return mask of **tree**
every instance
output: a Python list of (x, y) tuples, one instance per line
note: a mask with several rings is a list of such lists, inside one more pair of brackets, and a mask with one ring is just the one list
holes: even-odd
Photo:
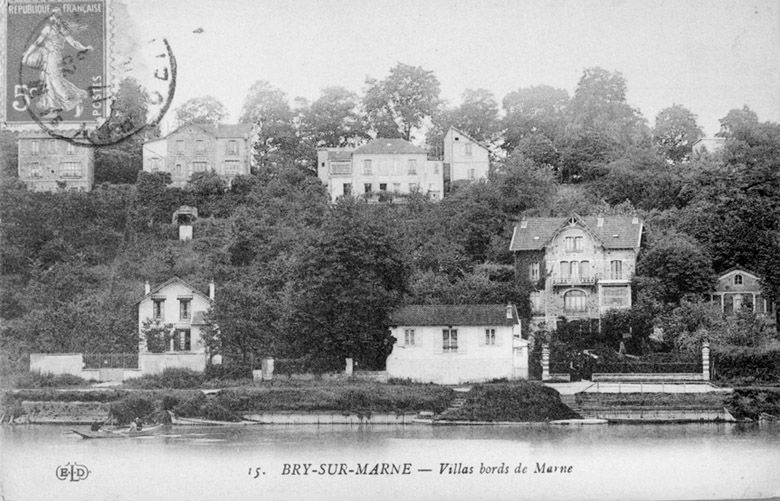
[(175, 109), (175, 118), (178, 126), (196, 123), (201, 124), (210, 124), (214, 125), (222, 122), (228, 116), (228, 112), (224, 105), (215, 98), (208, 95), (207, 96), (191, 98)]
[(496, 184), (502, 200), (501, 209), (508, 215), (512, 217), (532, 208), (546, 206), (551, 202), (557, 188), (552, 169), (544, 165), (539, 165), (525, 158), (522, 154), (517, 153), (510, 156), (503, 165), (497, 169)]
[[(95, 148), (95, 183), (130, 184), (134, 183), (138, 174), (142, 170), (143, 164), (142, 150), (144, 142), (159, 137), (159, 128), (155, 126), (129, 136), (121, 142)], [(101, 136), (110, 137), (116, 130), (128, 132), (145, 126), (147, 122), (148, 106), (148, 97), (142, 85), (137, 81), (131, 78), (125, 78), (120, 83), (115, 100), (112, 104), (110, 120), (98, 130)]]
[(368, 138), (365, 119), (360, 113), (359, 108), (360, 104), (358, 95), (342, 87), (329, 87), (322, 90), (322, 95), (315, 101), (302, 113), (301, 134), (317, 147), (344, 147), (350, 145), (354, 146), (361, 141)]
[(506, 113), (502, 123), (504, 131), (504, 141), (502, 148), (510, 154), (519, 144), (522, 139), (534, 134), (541, 134), (551, 141), (556, 141), (563, 132), (566, 121), (565, 113), (569, 102), (569, 94), (564, 90), (544, 85), (518, 89), (506, 95), (502, 101), (502, 105)]
[(164, 323), (159, 320), (148, 318), (143, 322), (140, 334), (142, 341), (146, 343), (147, 350), (152, 353), (163, 353), (169, 349), (170, 341), (173, 335), (173, 324), (168, 323)]
[(294, 114), (288, 103), (286, 94), (266, 81), (257, 81), (250, 88), (242, 109), (239, 122), (253, 124), (256, 137), (253, 146), (258, 167), (266, 167), (280, 163), (291, 162), (298, 140), (294, 125)]
[(370, 78), (366, 80), (367, 90), (362, 102), (368, 115), (369, 123), (377, 137), (398, 137), (411, 141), (413, 129), (421, 127), (424, 119), (433, 115), (439, 105), (440, 83), (432, 72), (419, 67), (399, 63), (390, 70), (388, 77), (380, 81)]
[(569, 105), (570, 127), (574, 130), (588, 134), (592, 131), (602, 134), (618, 147), (618, 151), (623, 152), (634, 146), (647, 145), (650, 134), (644, 119), (639, 111), (628, 104), (626, 100), (627, 83), (620, 72), (611, 73), (597, 66), (584, 71)]
[(702, 297), (711, 291), (714, 285), (714, 276), (710, 256), (694, 239), (684, 234), (676, 234), (672, 233), (659, 236), (640, 257), (636, 270), (638, 289), (650, 289), (650, 295), (663, 304), (679, 304), (682, 299), (688, 297)]
[(749, 129), (758, 124), (759, 122), (757, 114), (745, 104), (742, 109), (731, 109), (724, 118), (720, 119), (721, 130), (715, 135), (721, 137), (732, 137), (736, 131), (741, 130)]
[(325, 368), (342, 367), (344, 358), (352, 357), (364, 368), (382, 368), (391, 348), (391, 338), (387, 329), (390, 311), (398, 304), (405, 290), (408, 271), (398, 244), (392, 236), (389, 220), (381, 220), (366, 210), (366, 202), (348, 197), (339, 200), (331, 209), (319, 233), (306, 247), (302, 257), (295, 290), (296, 315), (294, 332), (303, 355), (311, 357)]
[(681, 162), (687, 160), (690, 156), (693, 144), (702, 137), (703, 133), (696, 121), (696, 116), (691, 111), (680, 105), (675, 104), (661, 111), (656, 117), (653, 132), (653, 140), (658, 149), (665, 157), (674, 162)]

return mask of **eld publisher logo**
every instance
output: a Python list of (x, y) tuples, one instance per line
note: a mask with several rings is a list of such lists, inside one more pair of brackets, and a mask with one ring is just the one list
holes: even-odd
[(89, 469), (86, 466), (75, 463), (67, 463), (66, 465), (57, 467), (56, 471), (56, 475), (59, 480), (68, 480), (72, 482), (78, 482), (76, 481), (86, 480), (90, 473)]

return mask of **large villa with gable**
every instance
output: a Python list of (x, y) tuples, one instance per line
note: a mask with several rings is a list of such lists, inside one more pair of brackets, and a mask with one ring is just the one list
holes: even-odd
[(631, 283), (642, 238), (643, 220), (630, 216), (581, 216), (573, 214), (568, 217), (541, 217), (525, 218), (515, 225), (510, 247), (515, 257), (516, 273), (527, 276), (533, 287), (531, 295), (532, 311), (531, 326), (533, 330), (543, 327), (554, 329), (561, 317), (572, 320), (598, 319), (611, 308), (631, 308)]

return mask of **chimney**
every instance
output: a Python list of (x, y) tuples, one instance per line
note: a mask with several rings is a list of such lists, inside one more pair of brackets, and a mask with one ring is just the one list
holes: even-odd
[(506, 318), (509, 319), (513, 319), (513, 308), (512, 304), (507, 304), (506, 307)]
[(213, 280), (212, 279), (209, 283), (209, 298), (213, 301), (215, 298), (215, 285)]
[(151, 289), (150, 286), (149, 281), (147, 280), (144, 285), (144, 291), (145, 295), (147, 295), (149, 294)]

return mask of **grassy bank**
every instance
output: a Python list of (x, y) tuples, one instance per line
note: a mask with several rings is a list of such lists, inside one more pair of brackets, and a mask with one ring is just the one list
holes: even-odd
[(780, 420), (780, 387), (744, 387), (735, 389), (733, 393), (726, 399), (726, 405), (730, 412), (738, 419), (744, 419), (746, 418), (755, 420), (759, 419), (763, 416), (769, 415)]
[(448, 411), (438, 418), (443, 421), (492, 421), (541, 422), (553, 420), (578, 418), (578, 415), (561, 402), (558, 392), (539, 383), (533, 382), (519, 381), (510, 383), (494, 383), (482, 384), (474, 386), (467, 395), (465, 403), (459, 408)]
[(411, 384), (398, 385), (356, 381), (311, 381), (290, 383), (277, 382), (252, 384), (224, 390), (208, 396), (198, 389), (102, 389), (84, 390), (28, 389), (5, 392), (0, 400), (0, 413), (23, 418), (24, 409), (21, 402), (84, 402), (105, 404), (117, 421), (123, 423), (138, 417), (151, 421), (161, 421), (169, 409), (182, 416), (231, 421), (240, 419), (240, 414), (289, 411), (304, 412), (338, 412), (364, 415), (374, 413), (412, 413), (426, 410), (438, 413), (447, 408), (453, 398), (453, 389), (433, 385)]

